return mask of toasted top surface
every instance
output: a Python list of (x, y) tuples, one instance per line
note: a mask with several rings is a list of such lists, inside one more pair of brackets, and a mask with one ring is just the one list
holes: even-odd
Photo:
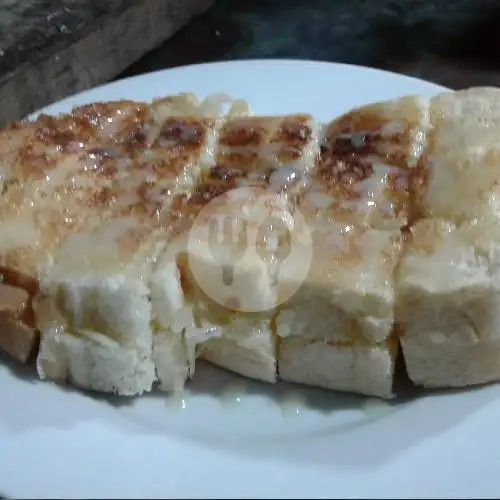
[[(327, 286), (342, 267), (361, 270), (360, 263), (369, 253), (353, 242), (357, 238), (373, 253), (370, 262), (380, 258), (386, 265), (381, 265), (377, 274), (380, 286), (386, 284), (394, 266), (401, 242), (392, 234), (379, 237), (369, 229), (397, 230), (408, 223), (409, 176), (421, 153), (427, 126), (427, 101), (409, 97), (398, 101), (369, 106), (347, 114), (332, 122), (321, 132), (313, 118), (307, 115), (294, 115), (279, 117), (238, 117), (219, 123), (208, 117), (167, 117), (159, 124), (142, 121), (141, 132), (134, 135), (135, 150), (126, 167), (114, 177), (107, 196), (113, 200), (104, 226), (88, 235), (88, 241), (98, 241), (106, 231), (115, 234), (112, 224), (125, 216), (140, 219), (151, 228), (147, 235), (154, 233), (153, 227), (170, 227), (169, 235), (192, 231), (193, 220), (197, 228), (199, 249), (207, 243), (211, 224), (222, 217), (236, 218), (245, 223), (245, 231), (253, 231), (252, 242), (258, 249), (255, 258), (279, 260), (280, 248), (293, 244), (311, 245), (307, 232), (312, 229), (317, 258), (309, 279)], [(76, 265), (76, 247), (87, 248), (85, 244), (75, 245), (74, 240), (81, 241), (82, 236), (78, 230), (63, 248), (72, 250), (57, 253), (58, 258)], [(136, 231), (131, 226), (129, 239), (122, 234), (119, 241), (125, 250), (133, 252)], [(99, 160), (112, 172), (123, 159), (111, 154)], [(300, 215), (303, 221), (301, 229), (292, 231), (293, 221)], [(315, 272), (327, 264), (329, 272)], [(269, 222), (268, 215), (282, 221)], [(275, 203), (278, 213), (269, 208)], [(117, 256), (110, 251), (111, 261)], [(296, 239), (288, 237), (291, 231)], [(371, 271), (364, 268), (363, 275)]]
[(396, 229), (408, 224), (410, 216), (410, 178), (423, 150), (428, 126), (428, 102), (420, 98), (409, 97), (359, 108), (331, 122), (325, 129), (318, 166), (311, 178), (311, 187), (300, 200), (299, 205), (302, 212), (316, 224), (325, 224), (343, 222), (347, 225), (361, 225), (378, 229)]
[[(475, 89), (463, 92), (443, 94), (429, 101), (415, 96), (361, 107), (339, 117), (322, 129), (311, 116), (301, 114), (277, 117), (245, 116), (249, 109), (240, 103), (222, 119), (218, 105), (203, 105), (190, 95), (172, 96), (147, 104), (128, 101), (83, 106), (61, 117), (42, 116), (36, 121), (9, 127), (0, 132), (0, 145), (5, 152), (0, 167), (0, 180), (3, 192), (0, 205), (2, 239), (0, 243), (0, 268), (30, 278), (37, 277), (40, 267), (52, 265), (55, 259), (75, 263), (79, 248), (88, 250), (95, 242), (112, 240), (119, 248), (120, 262), (141, 246), (144, 238), (170, 237), (188, 232), (195, 220), (207, 227), (215, 216), (234, 217), (253, 223), (256, 231), (262, 220), (243, 213), (251, 197), (243, 189), (261, 189), (278, 200), (285, 217), (302, 217), (316, 252), (310, 278), (325, 283), (338, 267), (357, 268), (362, 259), (369, 260), (369, 247), (388, 266), (380, 266), (391, 275), (401, 244), (392, 232), (412, 224), (419, 216), (436, 215), (455, 222), (479, 214), (496, 213), (495, 132), (499, 118), (496, 89)], [(289, 219), (283, 225), (269, 224), (262, 247), (277, 236), (270, 254), (276, 256), (276, 244), (290, 245), (290, 239), (282, 235), (291, 229)], [(472, 197), (469, 203), (456, 203), (457, 196)], [(387, 231), (392, 234), (378, 237), (376, 231)], [(319, 273), (320, 263), (331, 271)]]
[(27, 188), (30, 182), (38, 180), (49, 186), (53, 181), (52, 176), (57, 175), (57, 168), (62, 158), (85, 151), (90, 153), (93, 148), (104, 148), (119, 145), (125, 148), (133, 144), (135, 132), (146, 122), (148, 114), (148, 105), (129, 101), (114, 102), (88, 105), (76, 108), (70, 114), (58, 116), (41, 115), (36, 121), (16, 123), (0, 132), (0, 145), (7, 154), (2, 157), (1, 179), (5, 189), (12, 185), (21, 185)]
[[(327, 135), (334, 139), (337, 145), (347, 145), (348, 149), (355, 147), (366, 156), (372, 153), (385, 159), (388, 164), (402, 168), (414, 168), (418, 163), (426, 144), (426, 134), (429, 128), (429, 103), (427, 99), (415, 95), (401, 98), (368, 105), (355, 109), (334, 120), (328, 127)], [(327, 143), (332, 141), (327, 138)]]
[(197, 229), (207, 232), (212, 222), (222, 217), (237, 218), (251, 223), (253, 216), (254, 230), (264, 221), (263, 212), (258, 209), (267, 207), (264, 212), (272, 212), (270, 205), (276, 204), (283, 209), (289, 207), (289, 195), (293, 195), (303, 189), (308, 178), (308, 172), (315, 168), (319, 148), (316, 122), (311, 117), (303, 115), (292, 115), (281, 117), (246, 117), (227, 121), (221, 128), (215, 156), (215, 165), (204, 172), (190, 193), (181, 199), (181, 203), (177, 208), (188, 223), (179, 226), (181, 230), (190, 230), (193, 221)]
[(376, 297), (389, 305), (393, 300), (393, 272), (398, 261), (402, 247), (401, 229), (410, 223), (411, 215), (411, 178), (423, 151), (428, 127), (428, 102), (422, 98), (408, 97), (393, 101), (367, 106), (350, 112), (336, 119), (325, 127), (320, 143), (321, 149), (316, 168), (311, 171), (306, 189), (295, 199), (295, 207), (306, 222), (312, 240), (312, 259), (303, 294), (314, 293), (326, 296), (342, 292)]
[[(227, 122), (221, 130), (216, 165), (203, 178), (186, 204), (194, 214), (196, 233), (190, 225), (191, 242), (196, 241), (189, 251), (203, 257), (206, 266), (233, 262), (248, 274), (257, 273), (266, 264), (270, 288), (278, 280), (282, 286), (296, 286), (299, 280), (317, 293), (331, 295), (341, 289), (346, 292), (374, 294), (385, 303), (393, 302), (392, 277), (402, 246), (400, 230), (410, 222), (410, 178), (421, 156), (428, 127), (428, 101), (410, 97), (398, 101), (369, 106), (349, 113), (333, 121), (321, 131), (310, 116), (252, 117)], [(215, 246), (210, 233), (219, 230), (219, 242)], [(244, 243), (252, 251), (238, 251), (243, 233)], [(215, 284), (212, 276), (206, 283), (213, 290)]]
[[(210, 159), (207, 152), (213, 145), (214, 139), (209, 137), (215, 126), (215, 118), (195, 115), (196, 103), (191, 96), (179, 96), (156, 101), (150, 105), (126, 101), (90, 105), (75, 109), (71, 114), (57, 117), (41, 116), (38, 120), (4, 130), (0, 138), (0, 142), (9, 145), (9, 153), (3, 158), (2, 169), (3, 192), (0, 207), (1, 216), (0, 229), (5, 237), (0, 244), (0, 267), (36, 278), (40, 269), (52, 263), (54, 250), (70, 235), (83, 231), (89, 231), (113, 218), (131, 216), (160, 224), (160, 211), (170, 208), (169, 202), (175, 199), (175, 194), (191, 186), (198, 170)], [(182, 116), (183, 107), (190, 115)]]
[(287, 190), (303, 179), (307, 172), (314, 167), (318, 145), (317, 125), (311, 116), (303, 115), (292, 115), (283, 117), (248, 117), (229, 121), (221, 128), (216, 158), (216, 166), (205, 179), (207, 184), (227, 184), (230, 188), (251, 187), (269, 188), (276, 191)]

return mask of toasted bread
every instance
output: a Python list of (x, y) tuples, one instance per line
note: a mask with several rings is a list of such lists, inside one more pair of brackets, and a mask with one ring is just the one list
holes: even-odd
[[(175, 377), (186, 370), (186, 358), (182, 354), (181, 332), (175, 333), (179, 338), (167, 344), (164, 339), (164, 329), (171, 327), (163, 319), (163, 306), (152, 297), (151, 282), (155, 283), (156, 297), (162, 287), (172, 291), (178, 278), (172, 261), (161, 267), (161, 256), (175, 232), (184, 200), (204, 170), (212, 166), (217, 117), (195, 116), (190, 107), (188, 116), (182, 117), (178, 108), (172, 117), (170, 106), (162, 101), (158, 111), (158, 103), (153, 103), (147, 122), (141, 124), (135, 135), (142, 134), (143, 149), (138, 148), (124, 158), (131, 163), (114, 185), (111, 196), (116, 200), (98, 226), (89, 223), (81, 226), (54, 252), (53, 265), (40, 275), (40, 285), (42, 301), (37, 309), (37, 321), (42, 334), (38, 365), (39, 375), (66, 380), (85, 388), (127, 395), (139, 394), (150, 390), (157, 378), (163, 388), (175, 389), (184, 383)], [(109, 359), (114, 359), (113, 370), (108, 369)], [(165, 281), (159, 282), (157, 274)]]
[(133, 395), (151, 390), (156, 382), (165, 391), (179, 391), (193, 374), (198, 357), (245, 376), (271, 382), (283, 380), (388, 398), (393, 396), (394, 368), (400, 342), (410, 379), (427, 387), (458, 387), (500, 380), (498, 329), (500, 229), (497, 180), (500, 164), (496, 137), (500, 122), (500, 89), (472, 89), (431, 98), (407, 97), (361, 107), (336, 119), (322, 129), (311, 116), (252, 117), (245, 102), (235, 102), (228, 113), (221, 112), (219, 98), (199, 103), (193, 95), (179, 95), (147, 103), (122, 102), (84, 106), (63, 117), (45, 117), (1, 130), (0, 196), (0, 347), (24, 362), (38, 349), (38, 330), (42, 331), (36, 366), (41, 377), (70, 382), (87, 389)]
[[(56, 117), (40, 116), (36, 121), (13, 125), (0, 132), (0, 143), (6, 152), (2, 159), (2, 194), (0, 230), (2, 234), (0, 242), (0, 271), (5, 285), (26, 290), (31, 300), (38, 287), (39, 272), (51, 265), (53, 252), (64, 239), (86, 221), (94, 218), (97, 224), (101, 214), (113, 200), (106, 196), (115, 172), (107, 169), (107, 159), (111, 153), (109, 149), (113, 144), (128, 145), (133, 138), (130, 134), (130, 125), (143, 120), (145, 111), (141, 103), (125, 102), (86, 106), (74, 110), (72, 114)], [(12, 311), (10, 324), (16, 324), (20, 329), (7, 328), (0, 335), (0, 346), (21, 360), (26, 360), (38, 340), (33, 313), (18, 316)], [(16, 351), (9, 349), (9, 345), (17, 345)], [(113, 122), (113, 129), (107, 126)], [(22, 343), (18, 337), (24, 337)]]
[(280, 337), (279, 370), (281, 379), (323, 386), (327, 388), (384, 397), (392, 396), (394, 365), (398, 342), (394, 329), (394, 306), (395, 298), (393, 277), (403, 246), (401, 231), (410, 221), (409, 190), (411, 170), (418, 162), (423, 149), (428, 122), (428, 104), (424, 99), (408, 97), (355, 110), (335, 120), (326, 127), (317, 168), (312, 172), (309, 188), (297, 199), (297, 208), (305, 219), (312, 233), (313, 257), (309, 274), (299, 290), (277, 315), (277, 330)]
[[(59, 378), (68, 377), (79, 385), (104, 390), (103, 382), (83, 382), (82, 377), (96, 378), (75, 361), (83, 351), (88, 352), (88, 365), (96, 365), (95, 355), (108, 360), (118, 355), (102, 351), (110, 345), (102, 340), (99, 353), (93, 353), (88, 341), (79, 347), (73, 337), (69, 338), (75, 356), (69, 361), (64, 359), (64, 330), (60, 328), (61, 316), (69, 315), (72, 330), (74, 318), (89, 322), (80, 314), (98, 309), (103, 316), (94, 319), (107, 325), (105, 317), (113, 313), (113, 295), (100, 294), (107, 281), (95, 278), (100, 269), (113, 268), (117, 271), (124, 259), (134, 263), (134, 255), (123, 257), (121, 252), (134, 252), (144, 258), (164, 244), (158, 232), (164, 229), (157, 212), (165, 209), (170, 222), (170, 203), (194, 181), (202, 154), (206, 163), (210, 161), (214, 139), (209, 135), (198, 137), (204, 131), (197, 128), (198, 123), (202, 128), (214, 122), (218, 106), (204, 106), (205, 117), (197, 116), (202, 107), (192, 95), (182, 95), (155, 101), (151, 105), (123, 102), (85, 106), (60, 117), (43, 117), (18, 128), (22, 140), (17, 141), (17, 149), (10, 152), (3, 197), (2, 240), (1, 263), (5, 284), (28, 289), (31, 298), (41, 280), (41, 290), (35, 304), (37, 326), (43, 331), (38, 366), (41, 375), (57, 374)], [(10, 348), (10, 352), (23, 361), (32, 350), (34, 342), (11, 341), (15, 333), (11, 328), (0, 336), (2, 346)], [(96, 293), (88, 303), (74, 294), (80, 285), (86, 293)], [(138, 288), (131, 293), (136, 303), (142, 295), (149, 304), (149, 298)], [(154, 378), (154, 363), (150, 363), (148, 371), (149, 388)], [(121, 268), (118, 282), (127, 281), (126, 271)], [(132, 363), (122, 362), (124, 369), (133, 371)], [(61, 345), (52, 353), (50, 345), (56, 341)], [(179, 124), (182, 109), (186, 117), (184, 122)], [(113, 381), (110, 390), (121, 391)], [(179, 149), (178, 140), (184, 141), (186, 147)], [(117, 329), (129, 326), (123, 320)], [(153, 185), (161, 177), (162, 186)], [(115, 281), (110, 289), (120, 288)], [(73, 363), (79, 375), (71, 371)], [(120, 319), (115, 310), (115, 322)], [(124, 392), (130, 392), (125, 383)]]
[[(243, 375), (271, 382), (277, 381), (276, 359), (277, 337), (273, 327), (274, 307), (279, 303), (276, 270), (273, 266), (278, 250), (271, 242), (291, 228), (294, 196), (304, 189), (308, 173), (314, 167), (319, 149), (317, 123), (308, 115), (294, 115), (282, 117), (250, 117), (230, 120), (221, 128), (216, 157), (217, 166), (208, 173), (197, 187), (190, 208), (196, 214), (195, 223), (189, 230), (187, 254), (186, 282), (190, 283), (191, 301), (198, 315), (198, 327), (193, 330), (186, 329), (186, 336), (193, 336), (192, 347), (205, 359)], [(277, 228), (268, 222), (272, 219), (284, 222), (285, 227)], [(234, 229), (244, 240), (242, 246), (235, 242)], [(225, 272), (229, 270), (231, 275), (226, 283)], [(230, 228), (224, 223), (231, 221)]]

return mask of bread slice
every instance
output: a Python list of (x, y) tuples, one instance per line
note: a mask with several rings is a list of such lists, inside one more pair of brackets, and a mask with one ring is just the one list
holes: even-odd
[(417, 384), (427, 387), (459, 387), (489, 382), (500, 378), (499, 365), (498, 267), (499, 262), (498, 244), (500, 153), (498, 138), (500, 134), (500, 89), (475, 88), (463, 91), (440, 94), (431, 100), (428, 143), (416, 176), (412, 180), (414, 212), (420, 219), (414, 226), (399, 268), (397, 283), (397, 321), (402, 327), (402, 350), (410, 378)]
[(279, 309), (276, 320), (277, 332), (280, 338), (279, 349), (279, 377), (284, 380), (320, 386), (326, 388), (383, 397), (392, 397), (394, 363), (399, 343), (394, 330), (394, 300), (393, 275), (402, 247), (401, 235), (398, 230), (386, 231), (348, 227), (332, 222), (326, 227), (312, 230), (313, 257), (307, 279), (293, 297)]
[[(196, 325), (186, 325), (185, 332), (191, 360), (199, 356), (218, 365), (245, 376), (272, 382), (276, 381), (276, 337), (273, 325), (274, 309), (282, 292), (276, 287), (277, 271), (273, 266), (278, 248), (276, 241), (293, 226), (291, 198), (305, 186), (308, 171), (313, 168), (319, 151), (318, 126), (309, 115), (293, 115), (281, 117), (251, 117), (229, 120), (220, 131), (216, 163), (197, 187), (189, 205), (195, 217), (186, 237), (185, 265), (181, 267), (189, 291), (186, 295), (196, 320)], [(268, 221), (282, 221), (282, 228)], [(234, 239), (241, 238), (241, 245)]]
[[(263, 232), (262, 226), (270, 212), (274, 212), (276, 218), (286, 218), (287, 202), (281, 195), (260, 190), (244, 189), (230, 191), (222, 197), (218, 197), (215, 204), (205, 208), (191, 229), (187, 248), (189, 269), (188, 281), (191, 285), (191, 299), (198, 327), (194, 331), (186, 330), (186, 337), (194, 336), (190, 343), (206, 360), (246, 376), (272, 382), (276, 381), (276, 340), (272, 327), (273, 311), (279, 298), (280, 291), (276, 285), (276, 273), (272, 264), (276, 251), (267, 238), (277, 238), (280, 228), (264, 228), (265, 234), (258, 234)], [(214, 229), (212, 223), (219, 221), (225, 217), (242, 228), (237, 235), (222, 223), (218, 233), (212, 236)], [(235, 236), (241, 237), (241, 245), (235, 240)], [(200, 328), (206, 335), (200, 337)], [(239, 197), (247, 192), (245, 199)]]
[(31, 300), (37, 289), (39, 272), (52, 264), (52, 253), (64, 238), (94, 214), (103, 212), (113, 200), (107, 196), (116, 169), (108, 170), (112, 144), (129, 144), (133, 139), (129, 128), (144, 119), (146, 111), (142, 103), (124, 102), (85, 106), (74, 110), (72, 114), (57, 117), (41, 116), (35, 121), (11, 125), (0, 132), (0, 146), (5, 153), (2, 157), (0, 182), (1, 186), (0, 225), (0, 274), (4, 287), (1, 306), (7, 327), (0, 331), (0, 347), (22, 361), (26, 361), (38, 342), (32, 311), (27, 313), (11, 307), (13, 298), (9, 295), (28, 293), (27, 306), (31, 311)]
[(37, 363), (39, 376), (69, 382), (83, 388), (126, 395), (134, 395), (150, 389), (155, 379), (155, 367), (152, 357), (151, 307), (147, 282), (149, 277), (151, 261), (155, 259), (164, 244), (160, 234), (133, 218), (123, 218), (104, 224), (95, 230), (70, 236), (54, 256), (54, 265), (41, 275), (40, 287), (41, 292), (35, 304), (37, 323), (41, 331), (41, 340)]
[(394, 325), (394, 309), (395, 299), (393, 275), (402, 250), (401, 229), (410, 221), (409, 188), (412, 169), (417, 165), (422, 152), (428, 127), (428, 102), (424, 99), (408, 97), (355, 110), (336, 120), (326, 127), (318, 165), (311, 177), (309, 189), (297, 200), (297, 210), (304, 218), (311, 232), (313, 244), (313, 256), (309, 272), (298, 292), (278, 312), (276, 322), (279, 338), (279, 376), (284, 380), (320, 386), (331, 389), (361, 393), (385, 398), (392, 396), (394, 362), (399, 347)]
[[(175, 233), (176, 222), (180, 221), (183, 201), (204, 170), (212, 166), (217, 122), (214, 118), (193, 116), (191, 111), (188, 117), (162, 115), (163, 120), (149, 144), (139, 157), (136, 150), (133, 165), (114, 186), (113, 197), (117, 200), (100, 226), (85, 226), (67, 239), (54, 256), (54, 264), (39, 278), (43, 297), (43, 305), (37, 318), (43, 336), (37, 363), (40, 375), (69, 381), (84, 388), (127, 395), (139, 394), (150, 389), (158, 377), (163, 387), (175, 388), (179, 383), (178, 378), (186, 369), (180, 339), (168, 346), (160, 340), (165, 327), (162, 308), (166, 306), (157, 302), (158, 288), (166, 288), (175, 294), (177, 274), (174, 261), (160, 265), (162, 253)], [(168, 359), (168, 377), (163, 371)], [(156, 287), (154, 297), (151, 292), (153, 281)], [(152, 135), (152, 125), (147, 132)]]

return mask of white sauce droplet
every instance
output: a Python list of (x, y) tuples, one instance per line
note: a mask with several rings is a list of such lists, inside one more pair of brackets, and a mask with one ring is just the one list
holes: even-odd
[(287, 190), (299, 180), (300, 176), (296, 169), (294, 167), (286, 166), (281, 168), (276, 169), (272, 174), (269, 181), (271, 189), (280, 190)]

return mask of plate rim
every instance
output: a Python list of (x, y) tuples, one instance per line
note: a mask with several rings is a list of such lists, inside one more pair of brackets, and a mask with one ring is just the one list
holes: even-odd
[(423, 84), (436, 87), (436, 90), (447, 91), (454, 90), (439, 84), (419, 77), (402, 74), (389, 70), (349, 63), (310, 59), (280, 58), (250, 58), (246, 59), (226, 60), (181, 65), (169, 68), (165, 68), (149, 71), (141, 74), (124, 77), (85, 89), (56, 100), (47, 104), (31, 113), (27, 114), (24, 119), (35, 117), (48, 110), (59, 105), (63, 105), (67, 101), (79, 98), (98, 89), (107, 89), (128, 84), (132, 85), (140, 80), (161, 77), (161, 75), (187, 71), (195, 71), (207, 68), (227, 67), (227, 65), (236, 66), (258, 65), (279, 66), (277, 65), (286, 66), (305, 65), (330, 68), (334, 67), (343, 70), (364, 72), (380, 74), (384, 74), (389, 77), (394, 77), (418, 84)]

